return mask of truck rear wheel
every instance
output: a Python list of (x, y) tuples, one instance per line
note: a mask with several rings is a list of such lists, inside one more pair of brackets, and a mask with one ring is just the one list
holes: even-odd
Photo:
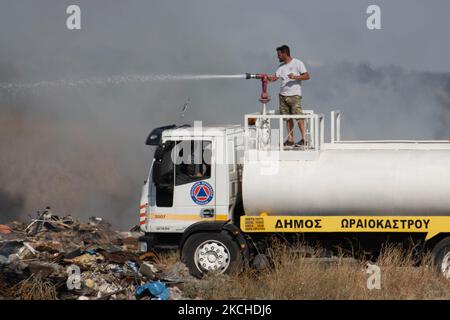
[(450, 281), (450, 237), (447, 237), (436, 244), (432, 251), (432, 255), (434, 264), (438, 272), (442, 274), (446, 278)]
[(200, 278), (205, 274), (209, 272), (216, 272), (221, 274), (225, 274), (229, 273), (233, 270), (240, 270), (242, 263), (242, 259), (238, 245), (227, 232), (212, 233), (196, 233), (190, 236), (183, 245), (182, 252), (182, 259), (193, 276)]

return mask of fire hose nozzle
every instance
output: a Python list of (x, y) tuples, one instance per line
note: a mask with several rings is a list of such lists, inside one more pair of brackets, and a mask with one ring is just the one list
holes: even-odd
[(268, 75), (264, 74), (256, 74), (246, 73), (245, 76), (246, 74), (246, 79), (261, 79), (259, 80), (267, 79)]
[(267, 89), (267, 85), (269, 80), (269, 76), (266, 74), (254, 74), (246, 73), (246, 79), (257, 79), (261, 80), (262, 86), (262, 91), (261, 96), (259, 100), (263, 103), (266, 103), (270, 101), (270, 97), (268, 96)]

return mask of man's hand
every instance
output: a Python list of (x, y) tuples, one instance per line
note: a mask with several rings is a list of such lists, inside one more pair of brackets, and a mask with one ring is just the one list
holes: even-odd
[(268, 80), (271, 82), (279, 80), (277, 79), (279, 78), (275, 75), (268, 75)]
[(289, 79), (296, 80), (309, 80), (310, 78), (310, 76), (308, 72), (307, 72), (305, 73), (304, 73), (300, 75), (296, 75), (292, 73), (291, 72), (288, 76)]

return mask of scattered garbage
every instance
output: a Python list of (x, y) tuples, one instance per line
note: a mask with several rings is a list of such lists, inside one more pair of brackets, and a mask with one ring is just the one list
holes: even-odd
[(185, 299), (181, 290), (177, 287), (171, 287), (169, 288), (170, 294), (170, 299), (173, 300), (185, 300)]
[(154, 252), (138, 253), (138, 238), (142, 235), (136, 227), (129, 231), (119, 232), (112, 230), (110, 224), (102, 218), (92, 216), (86, 224), (70, 216), (59, 217), (48, 207), (27, 223), (15, 221), (0, 225), (0, 299), (49, 299), (72, 300), (102, 300), (153, 299), (159, 300), (176, 299), (183, 299), (182, 290), (174, 285), (184, 282), (188, 273), (184, 264), (178, 262), (171, 266), (157, 265), (158, 257)]
[(152, 264), (145, 262), (143, 263), (142, 263), (139, 269), (139, 272), (144, 276), (150, 279), (154, 279), (156, 274), (158, 271)]
[(170, 296), (170, 292), (165, 284), (158, 280), (159, 281), (153, 281), (149, 283), (147, 283), (136, 288), (136, 297), (142, 297), (145, 293), (149, 293), (154, 299), (159, 300), (168, 300)]
[(181, 262), (177, 262), (172, 265), (168, 267), (165, 271), (161, 272), (159, 276), (160, 279), (167, 283), (174, 284), (179, 284), (184, 282), (188, 280), (194, 280), (193, 276), (191, 275), (190, 274), (188, 269), (186, 265)]
[(1, 225), (0, 223), (0, 234), (5, 235), (7, 235), (11, 233), (12, 232), (9, 226), (5, 225)]
[(139, 266), (136, 262), (132, 261), (127, 261), (125, 265), (126, 265), (126, 267), (130, 269), (132, 272), (137, 273), (139, 272)]

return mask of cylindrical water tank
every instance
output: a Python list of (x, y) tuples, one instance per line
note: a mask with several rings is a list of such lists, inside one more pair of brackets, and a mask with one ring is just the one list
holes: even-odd
[(450, 215), (450, 149), (422, 150), (385, 150), (323, 150), (317, 160), (306, 161), (302, 160), (288, 161), (279, 160), (274, 162), (272, 170), (264, 169), (262, 164), (256, 161), (245, 161), (242, 180), (244, 209), (247, 215), (258, 215), (263, 212), (274, 215)]

